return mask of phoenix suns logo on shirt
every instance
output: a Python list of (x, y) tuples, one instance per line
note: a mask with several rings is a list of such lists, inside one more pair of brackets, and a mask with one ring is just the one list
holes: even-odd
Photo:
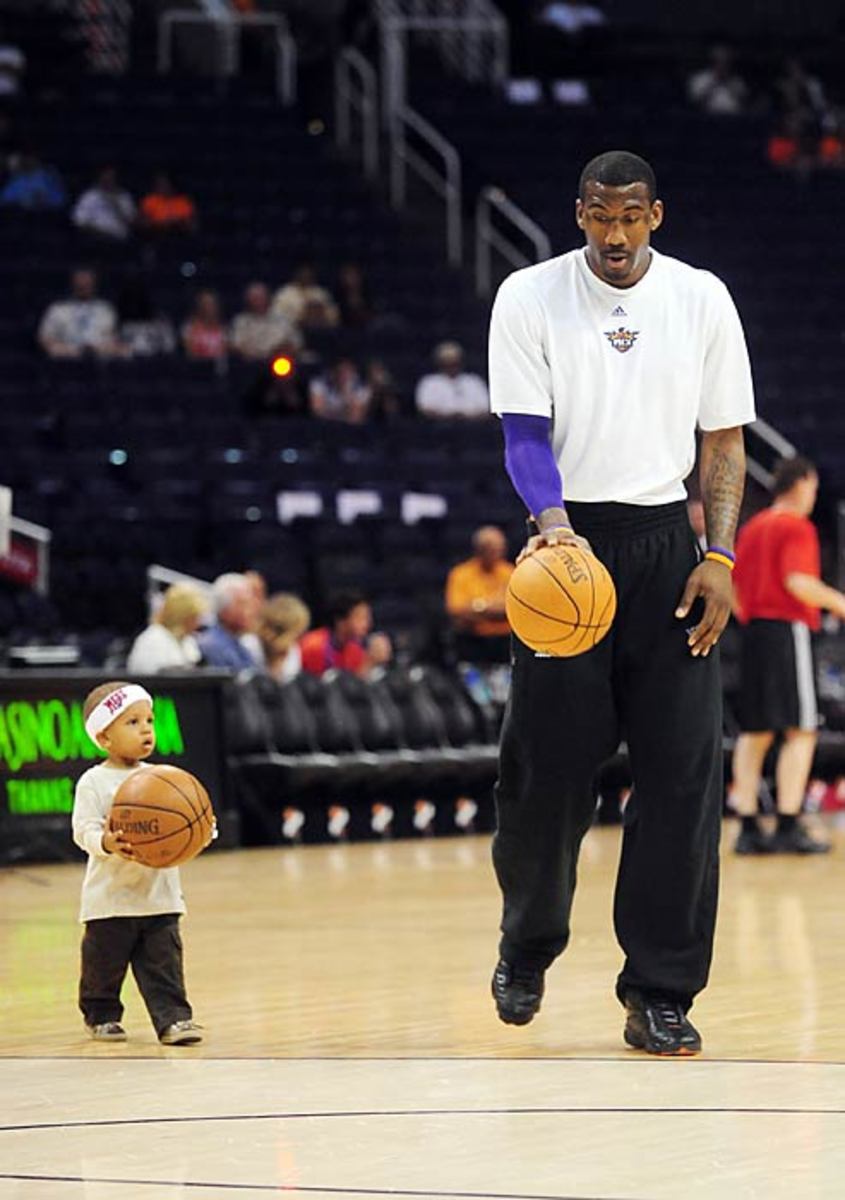
[(621, 326), (617, 330), (604, 331), (604, 335), (615, 349), (621, 353), (625, 353), (631, 349), (639, 335), (639, 331), (632, 331)]

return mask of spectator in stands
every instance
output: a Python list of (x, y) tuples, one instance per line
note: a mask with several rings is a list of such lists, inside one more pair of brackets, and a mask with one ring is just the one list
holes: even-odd
[(818, 161), (818, 137), (811, 120), (806, 112), (795, 111), (786, 115), (782, 121), (779, 131), (772, 135), (767, 145), (767, 157), (771, 166), (781, 170), (789, 170), (801, 175), (807, 175)]
[(133, 674), (152, 674), (160, 671), (197, 667), (202, 656), (195, 635), (210, 607), (208, 598), (198, 587), (189, 583), (177, 583), (170, 586), (164, 594), (161, 604), (150, 623), (136, 638), (128, 656), (127, 669)]
[(733, 51), (726, 45), (717, 45), (710, 50), (709, 65), (691, 75), (688, 80), (687, 90), (690, 100), (703, 111), (712, 115), (738, 115), (747, 108), (749, 93), (747, 85), (735, 68)]
[(18, 46), (6, 40), (5, 31), (0, 26), (0, 102), (17, 97), (21, 89), (21, 83), (26, 67), (26, 57)]
[(825, 127), (830, 113), (829, 105), (821, 81), (816, 77), (809, 74), (799, 59), (793, 57), (786, 60), (774, 86), (776, 98), (780, 109), (784, 116), (799, 114), (815, 127), (817, 134)]
[(268, 597), (268, 589), (266, 580), (262, 573), (255, 569), (248, 569), (242, 573), (253, 592), (256, 602), (260, 608), (266, 604)]
[(87, 269), (76, 269), (71, 276), (71, 298), (51, 303), (41, 320), (38, 332), (39, 344), (48, 356), (55, 359), (78, 358), (90, 353), (102, 358), (121, 356), (126, 352), (116, 335), (117, 318), (113, 305), (97, 296), (98, 281), (95, 272)]
[(398, 389), (391, 373), (382, 361), (374, 359), (367, 364), (365, 376), (365, 386), (370, 390), (369, 418), (374, 421), (383, 422), (394, 420), (402, 415), (402, 405)]
[(133, 274), (125, 280), (118, 295), (117, 306), (120, 339), (130, 356), (143, 358), (174, 353), (176, 347), (176, 337), (172, 322), (164, 315), (157, 311), (145, 280), (138, 274)]
[(292, 280), (278, 290), (273, 298), (272, 313), (283, 316), (295, 326), (332, 328), (337, 326), (339, 319), (338, 307), (330, 293), (318, 283), (315, 269), (311, 263), (302, 263), (296, 268)]
[(456, 635), (456, 652), (461, 659), (472, 662), (507, 662), (509, 657), (510, 628), (505, 615), (505, 594), (514, 566), (507, 559), (507, 544), (503, 532), (495, 526), (484, 526), (475, 531), (472, 539), (473, 557), (454, 566), (448, 574), (445, 593), (446, 607)]
[(184, 193), (176, 191), (169, 175), (165, 172), (159, 172), (154, 179), (152, 189), (141, 201), (139, 219), (139, 224), (144, 231), (151, 234), (186, 234), (195, 233), (197, 226), (197, 215), (195, 203), (191, 197)]
[(423, 377), (417, 384), (416, 395), (416, 406), (420, 414), (431, 419), (480, 418), (489, 416), (489, 397), (486, 384), (479, 375), (463, 371), (463, 348), (455, 341), (445, 341), (436, 346), (433, 355), (436, 371)]
[(357, 263), (349, 262), (342, 265), (338, 273), (336, 292), (341, 325), (348, 329), (364, 330), (372, 322), (375, 312), (372, 297), (362, 269)]
[(200, 360), (225, 360), (228, 350), (228, 334), (222, 318), (219, 300), (216, 292), (206, 288), (197, 294), (192, 312), (183, 326), (181, 332), (183, 347), (188, 358)]
[(278, 593), (270, 597), (262, 609), (259, 617), (258, 634), (262, 646), (267, 672), (280, 683), (285, 683), (297, 676), (302, 669), (302, 655), (298, 641), (310, 625), (310, 613), (306, 605), (294, 594)]
[(343, 358), (334, 363), (327, 373), (312, 379), (309, 390), (309, 401), (312, 414), (321, 419), (342, 421), (351, 424), (364, 423), (369, 415), (371, 399), (370, 389), (362, 382), (355, 363), (349, 359)]
[(601, 8), (587, 0), (557, 0), (541, 4), (535, 19), (538, 24), (550, 27), (568, 35), (578, 35), (586, 30), (603, 27), (607, 24), (607, 18)]
[(41, 162), (37, 154), (30, 149), (21, 154), (10, 178), (0, 193), (0, 205), (18, 208), (27, 211), (54, 211), (67, 207), (68, 197), (61, 177), (56, 169)]
[[(557, 101), (565, 103), (589, 103), (589, 87), (583, 76), (593, 74), (600, 59), (608, 28), (608, 19), (601, 6), (591, 0), (535, 0), (519, 5), (520, 14), (513, 13), (513, 30), (517, 43), (523, 42), (521, 53), (524, 62), (531, 64), (531, 79), (520, 81), (522, 96), (536, 86), (535, 97), (541, 97), (539, 81), (544, 81)], [(515, 89), (508, 89), (512, 98), (520, 93)]]
[(819, 141), (818, 152), (818, 166), (825, 168), (840, 169), (845, 168), (845, 114), (840, 110), (831, 114), (827, 130)]
[[(248, 569), (243, 572), (243, 577), (251, 590), (256, 612), (260, 613), (267, 602), (268, 592), (266, 579), (258, 570)], [(243, 634), (240, 640), (256, 663), (261, 664), (265, 662), (263, 649), (256, 622), (256, 628)]]
[(259, 610), (254, 589), (242, 573), (226, 573), (216, 579), (212, 587), (212, 607), (216, 618), (215, 623), (201, 633), (198, 639), (204, 665), (237, 671), (254, 668), (259, 665), (242, 639), (246, 634), (255, 634)]
[(291, 357), (288, 364), (290, 369), (285, 373), (277, 373), (276, 367), (263, 369), (251, 380), (242, 397), (243, 405), (247, 414), (252, 417), (295, 417), (308, 415), (308, 406), (295, 361)]
[(101, 170), (94, 185), (80, 196), (72, 212), (72, 221), (81, 230), (104, 240), (114, 242), (126, 241), (133, 229), (136, 216), (136, 207), (129, 193), (120, 187), (116, 171), (111, 166)]
[[(816, 840), (798, 823), (819, 733), (810, 632), (820, 627), (820, 610), (825, 609), (845, 621), (845, 594), (821, 582), (819, 539), (810, 517), (817, 497), (818, 475), (810, 460), (797, 456), (779, 461), (774, 472), (773, 503), (742, 526), (736, 545), (735, 608), (743, 627), (739, 716), (742, 733), (736, 743), (733, 762), (734, 804), (743, 824), (734, 850), (740, 854), (756, 854), (774, 851), (803, 854), (829, 851), (830, 844)], [(777, 733), (782, 735), (776, 768), (778, 825), (772, 840), (757, 825), (758, 793), (764, 761)]]
[(231, 327), (230, 340), (232, 351), (244, 359), (256, 361), (267, 361), (278, 353), (292, 356), (303, 346), (303, 338), (296, 326), (285, 316), (271, 311), (269, 288), (262, 282), (252, 282), (246, 289), (244, 295), (245, 309), (236, 315)]
[(326, 607), (328, 624), (306, 633), (300, 642), (303, 669), (315, 675), (321, 675), (331, 669), (343, 669), (365, 677), (372, 670), (389, 662), (392, 656), (392, 645), (386, 635), (379, 633), (372, 634), (372, 609), (365, 596), (357, 591), (343, 591), (331, 597)]

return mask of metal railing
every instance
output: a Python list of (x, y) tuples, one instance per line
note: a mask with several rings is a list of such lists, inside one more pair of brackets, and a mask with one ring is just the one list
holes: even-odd
[(445, 65), (471, 82), (503, 83), (508, 75), (509, 39), (507, 22), (491, 0), (375, 0), (374, 7), (380, 34), (383, 123), (389, 124), (391, 114), (408, 103), (408, 43), (411, 35), (433, 47)]
[[(552, 251), (551, 242), (545, 230), (516, 205), (498, 188), (489, 186), (482, 189), (476, 204), (475, 231), (475, 271), (476, 293), (483, 298), (489, 297), (493, 289), (492, 264), (492, 251), (496, 251), (515, 269), (550, 258)], [(513, 239), (513, 230), (517, 230), (533, 248), (533, 257), (525, 253)], [(507, 235), (494, 224), (493, 213), (498, 213), (512, 231)]]
[(275, 57), (275, 82), (277, 95), (284, 105), (289, 106), (295, 102), (297, 89), (296, 72), (296, 47), (284, 19), (278, 15), (255, 13), (242, 14), (230, 12), (224, 14), (201, 12), (184, 8), (166, 11), (159, 19), (157, 53), (157, 66), (160, 74), (172, 71), (174, 32), (177, 26), (205, 26), (217, 35), (217, 73), (223, 78), (231, 78), (239, 74), (241, 62), (241, 34), (244, 27), (266, 27), (275, 33), (272, 40)]
[[(762, 418), (758, 418), (746, 428), (748, 432), (766, 446), (773, 454), (769, 457), (782, 458), (792, 458), (798, 453), (796, 447)], [(748, 474), (769, 492), (773, 484), (773, 475), (759, 460), (757, 456), (746, 445), (746, 464)]]
[[(409, 168), (444, 201), (446, 213), (446, 241), (448, 262), (453, 266), (460, 266), (463, 255), (462, 218), (462, 182), (460, 158), (454, 146), (449, 142), (428, 122), (412, 109), (403, 106), (392, 114), (390, 145), (390, 190), (391, 202), (396, 209), (403, 209), (407, 202), (407, 177)], [(410, 144), (409, 135), (419, 139), (440, 161), (439, 169)]]
[(147, 586), (146, 590), (148, 609), (151, 615), (155, 613), (160, 595), (162, 590), (176, 583), (190, 583), (211, 599), (212, 585), (209, 581), (157, 564), (149, 565), (146, 572)]
[(344, 48), (336, 58), (334, 78), (335, 92), (335, 120), (336, 142), (341, 149), (348, 151), (353, 144), (353, 119), (356, 114), (360, 120), (361, 138), (361, 153), (364, 173), (367, 178), (372, 179), (378, 174), (379, 157), (378, 88), (375, 69), (359, 51), (353, 48)]

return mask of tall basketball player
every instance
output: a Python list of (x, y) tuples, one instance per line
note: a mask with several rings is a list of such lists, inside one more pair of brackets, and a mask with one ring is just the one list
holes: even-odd
[[(755, 418), (750, 369), (741, 324), (727, 288), (714, 275), (658, 253), (649, 243), (664, 214), (651, 167), (635, 154), (613, 150), (590, 161), (581, 174), (574, 215), (587, 243), (581, 248), (510, 275), (498, 291), (491, 320), (489, 358), (492, 408), (503, 417), (508, 473), (538, 528), (522, 553), (532, 553), (545, 544), (590, 544), (614, 576), (620, 605), (611, 634), (578, 658), (552, 659), (515, 642), (512, 688), (501, 740), (494, 863), (504, 900), (499, 962), (493, 975), (493, 992), (500, 1019), (521, 1026), (540, 1010), (545, 971), (567, 945), (579, 846), (594, 813), (593, 776), (625, 738), (635, 786), (628, 805), (615, 901), (615, 930), (626, 957), (615, 990), (626, 1011), (625, 1042), (654, 1054), (695, 1054), (702, 1040), (686, 1014), (708, 978), (717, 905), (718, 855), (722, 794), (721, 699), (717, 643), (730, 614), (734, 537), (746, 473), (742, 426)], [(709, 547), (702, 555), (687, 519), (684, 481), (695, 461), (697, 427), (701, 430), (700, 485)]]

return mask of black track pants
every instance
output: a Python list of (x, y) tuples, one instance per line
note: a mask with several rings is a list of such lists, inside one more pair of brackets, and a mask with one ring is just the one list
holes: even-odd
[(192, 1011), (185, 992), (182, 951), (178, 913), (153, 916), (105, 918), (87, 921), (82, 942), (79, 1002), (86, 1024), (95, 1025), (121, 1020), (124, 1009), (119, 995), (127, 970), (130, 966), (158, 1036), (175, 1021), (192, 1019)]
[(693, 659), (687, 645), (687, 631), (698, 615), (696, 608), (683, 621), (674, 617), (687, 578), (699, 558), (683, 502), (653, 507), (613, 504), (567, 504), (576, 531), (587, 538), (610, 571), (617, 587), (618, 611), (612, 630), (596, 648), (570, 660), (538, 657), (516, 639), (512, 686), (501, 739), (494, 863), (504, 900), (501, 953), (509, 962), (545, 967), (567, 946), (579, 847), (595, 813), (593, 782), (598, 767), (626, 740), (635, 788), (625, 812), (623, 845), (614, 905), (615, 930), (627, 958), (616, 985), (620, 999), (628, 987), (669, 992), (687, 1005), (706, 984), (711, 959), (718, 890), (718, 851), (723, 785), (721, 749), (722, 722), (718, 651)]

